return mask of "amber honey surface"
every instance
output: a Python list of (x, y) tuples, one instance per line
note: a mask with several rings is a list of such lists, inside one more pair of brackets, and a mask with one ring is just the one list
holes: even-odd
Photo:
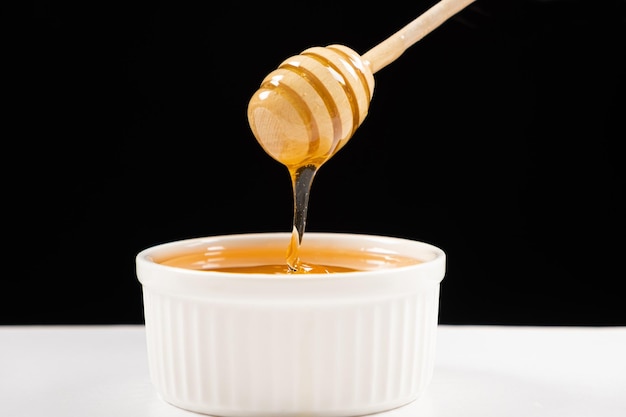
[(285, 262), (285, 245), (268, 245), (264, 246), (229, 248), (219, 246), (209, 247), (186, 252), (172, 253), (154, 260), (158, 263), (186, 269), (243, 273), (284, 274), (323, 274), (382, 269), (416, 264), (422, 262), (416, 259), (391, 253), (363, 250), (353, 250), (318, 247), (314, 248), (300, 247), (300, 254), (301, 264), (297, 271), (293, 271)]

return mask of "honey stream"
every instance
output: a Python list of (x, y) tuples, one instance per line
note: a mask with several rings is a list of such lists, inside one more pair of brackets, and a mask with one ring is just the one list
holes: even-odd
[(293, 273), (304, 272), (302, 263), (299, 257), (299, 250), (305, 232), (310, 192), (313, 180), (319, 167), (313, 164), (309, 164), (296, 168), (289, 168), (290, 177), (292, 182), (294, 207), (293, 220), (293, 226), (291, 238), (289, 246), (287, 250), (287, 263), (289, 270)]

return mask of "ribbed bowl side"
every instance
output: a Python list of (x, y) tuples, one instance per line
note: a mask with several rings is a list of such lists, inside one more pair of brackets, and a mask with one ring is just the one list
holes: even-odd
[(360, 415), (382, 411), (403, 405), (417, 398), (430, 382), (433, 371), (440, 285), (424, 286), (418, 293), (357, 300), (307, 303), (265, 302), (243, 300), (239, 302), (175, 297), (143, 289), (149, 365), (153, 383), (164, 400), (185, 409), (218, 416), (301, 416), (305, 414), (333, 417)]

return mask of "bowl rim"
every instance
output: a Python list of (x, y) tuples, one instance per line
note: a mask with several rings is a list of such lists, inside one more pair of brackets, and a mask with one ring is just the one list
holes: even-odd
[[(291, 233), (285, 232), (241, 232), (239, 233), (219, 234), (187, 238), (155, 244), (139, 251), (135, 257), (137, 271), (147, 268), (152, 269), (167, 270), (180, 273), (182, 269), (185, 275), (192, 276), (231, 279), (300, 280), (330, 279), (334, 280), (351, 279), (364, 276), (377, 275), (387, 269), (360, 270), (330, 274), (320, 273), (292, 274), (242, 273), (205, 270), (195, 270), (160, 264), (153, 259), (157, 253), (170, 251), (176, 248), (189, 249), (206, 244), (214, 243), (219, 241), (242, 242), (252, 239), (269, 239), (275, 241), (281, 240), (287, 242), (291, 237)], [(424, 262), (411, 265), (393, 267), (394, 270), (422, 270), (437, 267), (445, 267), (447, 255), (445, 251), (436, 245), (420, 240), (405, 237), (382, 234), (343, 232), (333, 232), (314, 231), (306, 233), (305, 238), (307, 243), (315, 245), (331, 239), (340, 245), (350, 241), (362, 241), (377, 242), (388, 247), (397, 247), (409, 245), (430, 254), (429, 259), (420, 259)], [(398, 254), (406, 256), (413, 256), (399, 252)]]

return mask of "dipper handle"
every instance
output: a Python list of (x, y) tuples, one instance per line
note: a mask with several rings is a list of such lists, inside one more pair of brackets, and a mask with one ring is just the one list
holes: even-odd
[(422, 14), (391, 36), (362, 55), (363, 62), (369, 66), (373, 74), (394, 61), (399, 57), (410, 47), (468, 5), (476, 0), (441, 0)]

